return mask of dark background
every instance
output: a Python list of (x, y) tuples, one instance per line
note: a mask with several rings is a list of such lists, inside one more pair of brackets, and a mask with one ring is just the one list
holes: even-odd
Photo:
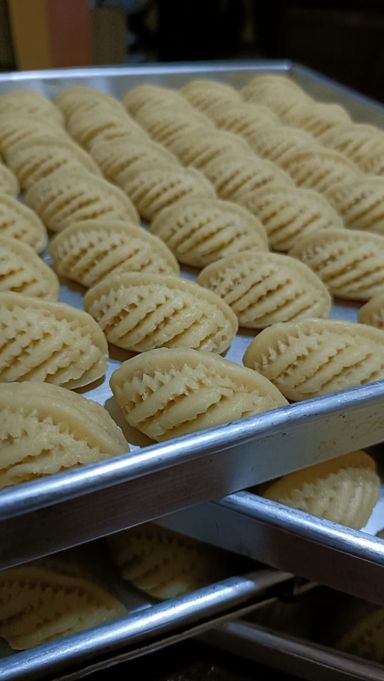
[(183, 2), (179, 0), (150, 0), (127, 4), (131, 43), (129, 61), (175, 61), (266, 58), (270, 59), (287, 58), (308, 65), (377, 99), (384, 100), (384, 0), (356, 0), (352, 1), (330, 0), (305, 0), (301, 1), (279, 0), (195, 0)]

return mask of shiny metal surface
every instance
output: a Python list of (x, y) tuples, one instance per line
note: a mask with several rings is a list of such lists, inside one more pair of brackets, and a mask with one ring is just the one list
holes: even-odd
[[(111, 395), (108, 383), (110, 374), (128, 355), (114, 348), (105, 380), (87, 390), (85, 394), (103, 404), (123, 427), (131, 445), (129, 454), (6, 490), (0, 492), (0, 568), (15, 564), (102, 536), (147, 520), (153, 519), (208, 499), (217, 499), (230, 493), (339, 454), (384, 440), (384, 421), (381, 416), (384, 403), (384, 382), (295, 405), (163, 444), (149, 444), (125, 427)], [(0, 74), (0, 92), (29, 86), (51, 97), (61, 89), (75, 84), (92, 85), (118, 96), (144, 80), (177, 87), (192, 77), (201, 76), (212, 77), (241, 86), (254, 71), (271, 70), (290, 73), (317, 97), (336, 99), (351, 109), (361, 109), (367, 118), (380, 114), (384, 122), (383, 109), (305, 68), (285, 62), (242, 62), (238, 63), (190, 64), (60, 70), (28, 73)], [(239, 362), (253, 335), (245, 332), (238, 335), (226, 355), (228, 359)], [(60, 299), (78, 307), (82, 306), (81, 288), (74, 285), (62, 285)], [(333, 318), (356, 320), (356, 307), (349, 304), (335, 304), (332, 313)], [(190, 270), (185, 276), (194, 277)]]
[(234, 577), (184, 596), (139, 610), (115, 622), (25, 651), (13, 654), (0, 660), (0, 678), (9, 681), (27, 681), (44, 678), (66, 679), (71, 681), (91, 672), (146, 653), (203, 631), (214, 623), (248, 612), (256, 607), (270, 589), (291, 579), (289, 574), (268, 570), (261, 570), (245, 577)]
[(235, 654), (290, 674), (296, 677), (310, 681), (345, 681), (353, 679), (361, 681), (382, 681), (384, 677), (384, 670), (382, 666), (317, 644), (294, 638), (270, 630), (261, 626), (242, 621), (224, 623), (203, 634), (198, 638), (206, 643)]

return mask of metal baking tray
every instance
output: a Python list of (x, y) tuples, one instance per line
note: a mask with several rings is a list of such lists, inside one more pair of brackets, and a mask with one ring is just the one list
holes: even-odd
[[(280, 409), (165, 443), (149, 445), (137, 433), (127, 432), (127, 439), (133, 445), (129, 454), (0, 491), (0, 568), (19, 563), (97, 538), (144, 521), (150, 520), (203, 501), (216, 499), (304, 466), (384, 440), (384, 381)], [(133, 67), (58, 70), (54, 71), (0, 74), (0, 93), (27, 86), (52, 97), (63, 88), (76, 84), (91, 85), (118, 96), (139, 83), (154, 82), (176, 87), (197, 76), (214, 77), (241, 87), (256, 71), (288, 72), (310, 92), (321, 99), (334, 99), (344, 104), (357, 118), (384, 123), (384, 113), (381, 107), (303, 67), (284, 62), (241, 62), (243, 63), (168, 65)], [(105, 380), (85, 394), (103, 404), (120, 420), (108, 386), (109, 375), (127, 355), (112, 349), (110, 366)], [(239, 362), (253, 335), (245, 333), (238, 336), (225, 356)], [(60, 300), (81, 306), (81, 288), (62, 286)], [(356, 319), (354, 305), (334, 305), (334, 318)]]

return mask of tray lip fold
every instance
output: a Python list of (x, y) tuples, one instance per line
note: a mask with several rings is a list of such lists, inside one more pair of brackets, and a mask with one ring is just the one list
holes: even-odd
[[(94, 464), (89, 465), (0, 490), (0, 521), (21, 515), (109, 487), (161, 471), (172, 466), (178, 466), (209, 455), (216, 455), (246, 443), (255, 442), (262, 437), (273, 436), (290, 429), (311, 418), (315, 420), (330, 414), (339, 412), (343, 414), (369, 404), (384, 403), (384, 380), (374, 383), (349, 389), (346, 391), (323, 396), (252, 416), (244, 419), (162, 443), (151, 445), (138, 452), (128, 453)], [(286, 469), (281, 471), (280, 475), (295, 470), (295, 465), (288, 461)], [(324, 453), (323, 460), (333, 457)], [(366, 446), (377, 442), (368, 442)]]

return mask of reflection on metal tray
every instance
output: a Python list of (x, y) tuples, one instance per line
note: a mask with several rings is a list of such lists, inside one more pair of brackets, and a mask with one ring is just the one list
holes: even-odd
[(233, 577), (204, 588), (182, 597), (176, 598), (159, 604), (137, 607), (137, 595), (126, 588), (125, 601), (128, 607), (132, 604), (137, 608), (120, 620), (43, 645), (28, 651), (13, 653), (0, 660), (0, 678), (9, 681), (28, 681), (47, 678), (58, 680), (72, 681), (86, 674), (153, 651), (202, 632), (214, 624), (253, 611), (277, 586), (293, 584), (293, 578), (289, 574), (268, 570), (260, 570), (244, 577)]
[[(384, 421), (382, 417), (384, 402), (384, 381), (379, 383), (295, 405), (163, 444), (141, 448), (133, 447), (130, 454), (2, 491), (0, 495), (0, 568), (21, 562), (99, 537), (118, 530), (209, 499), (214, 499), (282, 474), (357, 448), (364, 447), (384, 440)], [(118, 96), (143, 81), (178, 87), (193, 77), (210, 77), (241, 86), (257, 71), (289, 72), (306, 90), (319, 99), (338, 101), (348, 108), (356, 119), (384, 124), (384, 108), (306, 68), (285, 62), (240, 62), (238, 63), (167, 65), (113, 68), (75, 69), (25, 73), (0, 74), (0, 91), (4, 92), (22, 87), (34, 88), (52, 98), (62, 88), (74, 85), (91, 85)], [(119, 364), (124, 353), (116, 353), (112, 357), (106, 381), (85, 394), (113, 409), (107, 381), (112, 370)], [(252, 336), (245, 334), (238, 336), (227, 355), (228, 359), (239, 360)], [(67, 288), (62, 286), (61, 299), (76, 305), (81, 305), (81, 295), (76, 287)], [(357, 310), (346, 304), (334, 306), (333, 317), (355, 319)]]

